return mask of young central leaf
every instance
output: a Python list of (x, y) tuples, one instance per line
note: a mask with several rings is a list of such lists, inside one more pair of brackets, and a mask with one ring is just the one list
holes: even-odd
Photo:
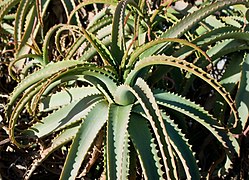
[(126, 85), (120, 85), (116, 90), (114, 98), (115, 102), (120, 105), (126, 105), (134, 103), (135, 99), (135, 96), (131, 93)]

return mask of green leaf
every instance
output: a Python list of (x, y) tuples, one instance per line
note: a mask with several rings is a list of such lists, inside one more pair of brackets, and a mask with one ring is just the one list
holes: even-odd
[(1, 23), (3, 18), (7, 13), (8, 15), (8, 13), (11, 9), (12, 8), (21, 1), (19, 0), (3, 0), (5, 1), (1, 1), (0, 4), (1, 11), (0, 12), (0, 21)]
[[(126, 84), (131, 84), (135, 83), (133, 81), (137, 78), (139, 71), (146, 67), (148, 67), (154, 65), (168, 65), (183, 69), (195, 75), (203, 80), (212, 86), (224, 99), (230, 107), (232, 111), (235, 118), (235, 122), (233, 123), (233, 127), (236, 127), (239, 120), (238, 113), (233, 100), (230, 95), (223, 86), (221, 86), (219, 82), (215, 79), (213, 78), (207, 73), (193, 64), (181, 59), (168, 56), (160, 55), (156, 56), (154, 56), (145, 58), (142, 60), (136, 63), (136, 65), (134, 69), (128, 76), (126, 80)], [(231, 124), (227, 125), (231, 127)]]
[(141, 165), (146, 179), (163, 179), (163, 176), (162, 165), (160, 161), (161, 159), (158, 155), (157, 145), (155, 142), (155, 138), (153, 137), (153, 133), (151, 133), (151, 129), (149, 128), (147, 123), (147, 119), (142, 116), (132, 112), (131, 116), (128, 129), (132, 142), (133, 143), (138, 154)]
[(63, 168), (60, 178), (62, 180), (68, 180), (72, 179), (73, 180), (75, 179), (83, 161), (88, 151), (99, 132), (106, 122), (108, 117), (108, 107), (106, 102), (102, 101), (103, 102), (98, 103), (84, 119), (76, 135), (70, 148), (70, 150)]
[[(68, 18), (72, 11), (75, 9), (76, 5), (75, 2), (77, 1), (71, 0), (69, 1), (61, 1), (62, 4), (66, 13), (67, 17)], [(73, 19), (73, 23), (74, 22), (78, 25), (76, 26), (81, 26), (81, 25), (78, 12), (75, 12), (76, 17), (77, 18)]]
[(67, 126), (80, 120), (87, 116), (89, 112), (91, 112), (92, 108), (94, 108), (98, 102), (103, 100), (103, 97), (99, 95), (93, 95), (89, 96), (83, 97), (59, 109), (41, 120), (41, 122), (34, 124), (31, 128), (24, 132), (25, 136), (27, 134), (31, 135), (31, 134), (40, 138), (47, 135), (66, 127)]
[(155, 135), (156, 140), (159, 146), (159, 149), (162, 156), (163, 164), (166, 170), (167, 179), (168, 178), (177, 179), (176, 165), (171, 144), (170, 144), (168, 135), (166, 129), (165, 124), (163, 121), (159, 108), (153, 95), (150, 88), (149, 87), (143, 79), (139, 78), (138, 78), (135, 85), (131, 91), (137, 99), (139, 103), (140, 103), (151, 126)]
[(65, 144), (72, 140), (75, 136), (79, 128), (78, 126), (74, 126), (67, 129), (65, 129), (58, 135), (53, 139), (51, 145), (45, 149), (40, 153), (40, 157), (35, 159), (30, 166), (26, 172), (24, 176), (24, 179), (29, 179), (34, 171), (35, 171), (38, 166), (42, 164), (43, 161), (47, 159), (49, 155)]
[(44, 64), (48, 64), (50, 61), (49, 62), (48, 51), (49, 53), (48, 49), (51, 37), (52, 37), (53, 33), (59, 29), (59, 28), (65, 26), (62, 24), (58, 24), (56, 25), (55, 25), (51, 28), (49, 30), (46, 34), (44, 41), (42, 45), (43, 57), (43, 62)]
[(114, 104), (111, 104), (109, 108), (109, 114), (107, 126), (108, 130), (107, 147), (108, 154), (107, 152), (107, 169), (108, 177), (111, 179), (127, 179), (129, 171), (129, 158), (128, 141), (129, 143), (128, 134), (128, 124), (129, 122), (132, 105), (123, 106), (119, 106)]
[(234, 147), (232, 141), (233, 138), (219, 122), (215, 119), (206, 111), (201, 107), (193, 102), (190, 101), (176, 94), (174, 94), (166, 92), (161, 92), (159, 91), (154, 94), (158, 104), (167, 107), (184, 114), (190, 117), (194, 120), (201, 124), (214, 135), (215, 138), (222, 144), (225, 149), (227, 154), (231, 158), (235, 156), (235, 154), (239, 154)]
[(246, 98), (248, 98), (249, 86), (249, 54), (246, 54), (242, 63), (241, 74), (240, 82), (239, 85), (235, 100), (238, 109), (241, 125), (243, 131), (245, 128), (248, 120), (249, 110), (249, 100)]
[(28, 76), (22, 81), (21, 81), (11, 94), (10, 99), (6, 112), (7, 112), (7, 116), (10, 116), (12, 109), (13, 105), (16, 101), (19, 96), (27, 89), (36, 83), (42, 80), (44, 80), (46, 79), (55, 73), (58, 72), (63, 69), (68, 68), (71, 66), (82, 63), (83, 62), (73, 61), (61, 61), (63, 62), (53, 63), (49, 64), (49, 65), (42, 69)]
[(67, 24), (70, 24), (70, 22), (74, 14), (83, 7), (90, 4), (99, 3), (107, 4), (112, 5), (116, 5), (118, 2), (118, 0), (86, 0), (80, 3), (74, 8), (70, 14), (70, 16), (69, 16)]
[(167, 132), (168, 132), (172, 147), (174, 148), (176, 154), (179, 158), (184, 168), (186, 176), (186, 179), (200, 179), (200, 175), (199, 170), (196, 159), (195, 160), (194, 154), (190, 145), (189, 145), (187, 140), (181, 132), (179, 128), (175, 125), (171, 119), (163, 113), (162, 115), (164, 120), (165, 120)]
[(120, 65), (122, 58), (126, 49), (125, 40), (124, 22), (125, 16), (125, 11), (128, 4), (130, 4), (134, 6), (136, 6), (136, 3), (132, 0), (123, 0), (117, 5), (113, 19), (112, 34), (112, 45), (111, 47), (112, 53), (115, 59), (117, 64)]
[(105, 65), (111, 65), (115, 67), (116, 63), (114, 60), (113, 56), (112, 55), (106, 46), (91, 33), (86, 31), (83, 27), (82, 30), (86, 38), (95, 48), (101, 57), (104, 64)]
[(158, 38), (158, 39), (151, 41), (137, 48), (131, 53), (127, 66), (126, 65), (127, 70), (131, 70), (129, 69), (132, 68), (136, 61), (139, 57), (140, 55), (144, 53), (147, 49), (159, 44), (164, 44), (170, 42), (179, 43), (186, 46), (186, 47), (197, 51), (203, 55), (208, 61), (211, 61), (207, 54), (197, 46), (194, 44), (182, 39), (172, 38)]
[(42, 112), (46, 111), (44, 112), (50, 111), (74, 102), (75, 101), (83, 97), (89, 96), (89, 95), (101, 93), (94, 87), (88, 87), (80, 88), (82, 87), (78, 87), (76, 88), (65, 89), (61, 91), (50, 95), (41, 99), (41, 102), (39, 106), (39, 111)]
[[(249, 4), (247, 1), (243, 0), (230, 0), (228, 1), (217, 1), (198, 10), (187, 16), (179, 22), (177, 23), (160, 36), (162, 38), (180, 38), (185, 33), (192, 28), (198, 23), (210, 15), (220, 10), (232, 5), (237, 4), (244, 4), (248, 6)], [(142, 57), (147, 57), (154, 54), (159, 52), (160, 49), (165, 49), (170, 44), (164, 45), (166, 44), (161, 44), (153, 47), (149, 49), (144, 53)]]
[(129, 91), (129, 87), (125, 85), (121, 84), (123, 85), (118, 86), (115, 93), (114, 99), (115, 103), (119, 104), (120, 105), (127, 105), (131, 104), (135, 102), (135, 96)]

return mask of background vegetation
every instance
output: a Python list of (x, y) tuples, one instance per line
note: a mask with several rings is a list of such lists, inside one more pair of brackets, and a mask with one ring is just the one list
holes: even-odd
[(156, 1), (144, 0), (33, 0), (0, 0), (0, 114), (0, 178), (7, 179), (171, 179), (248, 179), (248, 109), (249, 35), (248, 30), (249, 0), (226, 0), (222, 1), (202, 0), (185, 2), (173, 0)]

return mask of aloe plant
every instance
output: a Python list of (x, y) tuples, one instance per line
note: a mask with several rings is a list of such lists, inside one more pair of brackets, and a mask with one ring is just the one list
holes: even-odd
[[(246, 28), (241, 31), (238, 24), (234, 27), (230, 26), (227, 18), (221, 27), (214, 29), (211, 22), (206, 19), (217, 11), (239, 4), (244, 5), (235, 7), (239, 9), (243, 15), (249, 2), (244, 0), (218, 1), (195, 11), (165, 31), (158, 31), (157, 22), (169, 24), (177, 18), (174, 13), (164, 15), (163, 11), (167, 4), (162, 4), (158, 10), (148, 14), (146, 1), (123, 0), (119, 2), (115, 1), (95, 0), (75, 4), (70, 0), (71, 6), (62, 1), (67, 13), (67, 24), (57, 24), (48, 30), (43, 40), (42, 49), (36, 54), (23, 54), (21, 49), (26, 47), (30, 53), (30, 46), (24, 46), (33, 38), (28, 36), (30, 28), (26, 28), (24, 35), (18, 26), (23, 26), (24, 18), (32, 24), (36, 14), (39, 19), (37, 29), (42, 29), (42, 15), (41, 10), (45, 10), (46, 2), (38, 3), (26, 1), (11, 1), (1, 4), (5, 8), (0, 15), (1, 20), (11, 7), (20, 3), (16, 15), (21, 18), (15, 22), (15, 37), (17, 41), (23, 40), (16, 48), (16, 57), (9, 66), (10, 73), (15, 64), (21, 59), (28, 58), (35, 59), (34, 64), (25, 66), (27, 70), (38, 64), (41, 68), (37, 68), (28, 75), (20, 78), (21, 80), (10, 96), (6, 109), (6, 122), (9, 126), (9, 135), (11, 142), (20, 148), (30, 149), (35, 148), (38, 152), (25, 175), (25, 179), (29, 178), (39, 165), (57, 150), (65, 148), (68, 153), (60, 177), (62, 179), (74, 179), (78, 176), (84, 176), (94, 164), (103, 165), (99, 175), (108, 179), (133, 179), (137, 177), (148, 179), (199, 179), (203, 177), (225, 177), (233, 166), (235, 158), (240, 155), (239, 140), (235, 137), (245, 130), (248, 116), (246, 99), (247, 81), (247, 67), (248, 55), (237, 57), (241, 60), (235, 62), (235, 55), (240, 51), (246, 52), (248, 38)], [(85, 29), (80, 23), (77, 12), (80, 8), (92, 3), (106, 3), (111, 4), (99, 12)], [(231, 64), (220, 79), (216, 79), (214, 66), (223, 56), (233, 54)], [(212, 140), (215, 142), (212, 162), (204, 162), (201, 149)], [(48, 46), (51, 50), (54, 36), (54, 48), (62, 58), (58, 61), (50, 57)], [(64, 33), (73, 39), (69, 48), (65, 48)], [(32, 14), (22, 15), (31, 6), (38, 9)], [(206, 139), (200, 148), (196, 150), (195, 143), (202, 138)], [(196, 96), (206, 102), (203, 107), (194, 101)], [(241, 69), (228, 70), (233, 67), (232, 63), (237, 64)], [(194, 126), (203, 129), (204, 131), (193, 132)], [(239, 88), (234, 95), (234, 89), (239, 82)], [(31, 120), (21, 117), (26, 114)], [(195, 83), (200, 86), (195, 90)], [(217, 103), (212, 104), (212, 97)], [(201, 95), (209, 95), (205, 99)], [(22, 3), (30, 6), (21, 6)], [(216, 108), (207, 108), (211, 105)], [(172, 87), (167, 86), (172, 82)], [(203, 87), (208, 90), (204, 92)], [(208, 138), (204, 137), (208, 133)]]

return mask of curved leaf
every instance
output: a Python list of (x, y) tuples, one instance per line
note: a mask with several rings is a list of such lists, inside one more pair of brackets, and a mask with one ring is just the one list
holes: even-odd
[(114, 17), (113, 17), (112, 36), (112, 45), (111, 47), (112, 53), (115, 58), (117, 64), (120, 65), (122, 58), (126, 49), (125, 38), (124, 26), (125, 12), (126, 8), (128, 4), (135, 6), (136, 6), (136, 3), (132, 0), (124, 0), (119, 3), (118, 4), (115, 10)]
[(127, 63), (127, 68), (131, 68), (134, 64), (135, 63), (137, 58), (144, 52), (149, 48), (159, 44), (165, 44), (167, 42), (174, 42), (182, 44), (186, 46), (195, 50), (199, 52), (209, 61), (211, 61), (208, 55), (202, 50), (197, 46), (194, 44), (182, 39), (172, 38), (161, 38), (154, 40), (147, 43), (137, 48), (130, 56), (128, 64)]
[(115, 66), (115, 64), (116, 64), (112, 55), (106, 46), (91, 33), (87, 32), (88, 31), (83, 28), (82, 29), (82, 30), (86, 38), (95, 48), (102, 58), (102, 60), (105, 66), (106, 65), (110, 65)]
[[(202, 79), (213, 87), (224, 99), (230, 107), (232, 111), (235, 118), (235, 123), (234, 121), (233, 127), (236, 127), (239, 120), (238, 113), (236, 109), (235, 104), (229, 93), (225, 90), (225, 88), (220, 85), (217, 81), (204, 71), (193, 64), (181, 59), (162, 55), (161, 56), (157, 55), (159, 56), (154, 56), (145, 58), (137, 63), (136, 64), (135, 68), (128, 76), (126, 80), (127, 85), (128, 84), (133, 84), (133, 81), (138, 77), (136, 77), (139, 71), (144, 68), (149, 66), (156, 65), (168, 65), (172, 66), (186, 70), (191, 73)], [(230, 123), (229, 126), (231, 126)]]
[(60, 71), (61, 70), (68, 68), (71, 66), (82, 63), (83, 62), (73, 61), (62, 61), (64, 62), (59, 62), (55, 64), (52, 63), (47, 66), (44, 68), (28, 76), (22, 81), (18, 84), (18, 85), (14, 90), (11, 95), (6, 112), (7, 113), (7, 117), (9, 117), (12, 109), (13, 104), (14, 104), (19, 96), (27, 89), (36, 83), (42, 80), (42, 81), (49, 77), (55, 73)]
[(94, 87), (88, 87), (80, 88), (82, 87), (79, 87), (75, 88), (65, 89), (61, 91), (48, 96), (41, 99), (41, 103), (39, 105), (39, 111), (42, 112), (46, 111), (45, 112), (53, 110), (62, 106), (64, 106), (73, 102), (83, 97), (85, 97), (93, 94), (97, 94), (100, 92)]
[(69, 16), (67, 24), (70, 24), (70, 22), (74, 14), (83, 7), (90, 4), (98, 3), (102, 3), (106, 4), (115, 5), (117, 4), (118, 0), (86, 0), (82, 2), (75, 7), (70, 14), (70, 16)]
[(30, 166), (26, 172), (24, 176), (24, 178), (25, 180), (30, 179), (30, 178), (32, 174), (36, 169), (39, 165), (41, 165), (43, 161), (47, 159), (49, 155), (65, 144), (72, 140), (75, 136), (79, 128), (78, 126), (74, 126), (67, 129), (65, 129), (57, 136), (53, 139), (51, 145), (47, 148), (41, 151), (43, 152), (40, 153), (40, 157), (35, 159)]
[(231, 139), (233, 139), (227, 132), (225, 128), (206, 111), (201, 107), (193, 102), (190, 101), (176, 94), (174, 94), (166, 92), (156, 92), (154, 95), (157, 101), (157, 103), (163, 106), (167, 107), (184, 114), (190, 117), (194, 120), (201, 124), (214, 135), (215, 138), (222, 144), (230, 158), (234, 157), (236, 155), (234, 154), (239, 154), (234, 147)]
[(99, 132), (106, 122), (108, 117), (108, 107), (107, 102), (103, 101), (99, 103), (98, 103), (83, 120), (83, 121), (76, 135), (70, 148), (69, 154), (67, 156), (60, 178), (62, 180), (67, 180), (71, 179), (73, 180), (75, 179), (83, 161), (88, 151)]
[[(160, 36), (160, 37), (165, 38), (179, 38), (185, 33), (189, 30), (195, 25), (202, 20), (211, 14), (215, 13), (215, 12), (232, 5), (237, 4), (244, 4), (248, 6), (249, 6), (249, 2), (248, 2), (244, 0), (231, 0), (227, 1), (218, 1), (204, 7), (198, 10), (187, 16), (178, 23), (177, 23)], [(164, 49), (168, 46), (164, 44), (159, 44), (161, 45), (157, 45), (147, 50), (143, 55), (143, 57), (147, 57), (157, 52), (161, 49), (163, 48)]]
[(84, 118), (98, 102), (103, 100), (103, 97), (99, 95), (93, 95), (89, 96), (83, 97), (59, 109), (41, 120), (41, 122), (34, 124), (31, 128), (24, 132), (25, 136), (27, 134), (31, 135), (36, 136), (40, 138), (47, 135), (64, 128), (69, 125), (78, 121)]

